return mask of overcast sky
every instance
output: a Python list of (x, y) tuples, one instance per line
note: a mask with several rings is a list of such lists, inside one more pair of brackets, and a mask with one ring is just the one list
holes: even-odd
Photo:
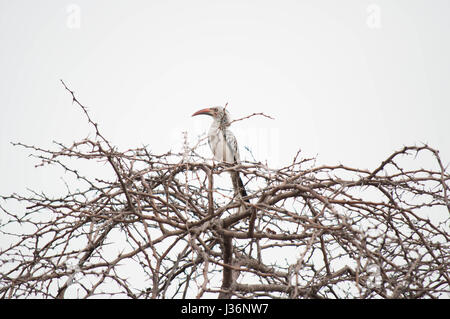
[(192, 118), (191, 114), (201, 108), (229, 103), (228, 108), (235, 119), (258, 111), (270, 115), (276, 120), (259, 117), (235, 123), (231, 128), (238, 137), (242, 159), (253, 159), (244, 147), (250, 147), (257, 161), (266, 161), (275, 167), (291, 161), (299, 148), (304, 158), (318, 155), (320, 163), (334, 164), (338, 163), (373, 169), (393, 151), (405, 145), (425, 142), (440, 150), (444, 165), (450, 161), (449, 124), (450, 110), (450, 0), (418, 1), (409, 0), (369, 1), (360, 0), (262, 1), (62, 1), (0, 0), (0, 177), (0, 193), (23, 192), (27, 186), (34, 189), (50, 188), (60, 182), (51, 170), (34, 168), (35, 160), (27, 157), (27, 152), (10, 145), (11, 140), (50, 148), (53, 140), (69, 144), (86, 136), (91, 132), (81, 111), (71, 104), (71, 98), (60, 83), (62, 78), (88, 108), (106, 137), (123, 150), (146, 145), (157, 154), (179, 149), (182, 131), (187, 131), (191, 140), (209, 128), (210, 119), (205, 117)]

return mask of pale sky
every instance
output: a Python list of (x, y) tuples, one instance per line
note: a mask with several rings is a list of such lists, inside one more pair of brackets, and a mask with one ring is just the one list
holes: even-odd
[[(360, 168), (374, 169), (390, 154), (404, 146), (424, 142), (439, 150), (445, 166), (450, 162), (449, 122), (450, 115), (450, 0), (350, 0), (268, 1), (222, 0), (122, 1), (0, 0), (0, 194), (5, 195), (15, 192), (26, 194), (26, 188), (57, 195), (65, 192), (64, 172), (56, 167), (36, 168), (37, 160), (28, 156), (28, 151), (12, 146), (11, 141), (56, 149), (53, 140), (69, 145), (93, 133), (80, 109), (71, 103), (71, 98), (59, 81), (63, 79), (89, 111), (105, 136), (122, 150), (148, 145), (149, 149), (158, 154), (180, 150), (183, 130), (187, 132), (191, 142), (195, 142), (199, 134), (206, 132), (211, 122), (207, 117), (190, 117), (198, 109), (227, 103), (232, 116), (236, 119), (259, 111), (271, 116), (274, 120), (258, 117), (234, 123), (231, 129), (238, 138), (242, 160), (253, 160), (245, 147), (251, 148), (256, 161), (266, 162), (274, 168), (290, 163), (300, 148), (302, 157), (318, 156), (319, 164), (343, 164)], [(417, 158), (416, 167), (429, 166), (430, 160)], [(108, 167), (111, 180), (114, 173)], [(209, 155), (206, 145), (202, 151)]]
[(257, 117), (234, 124), (231, 128), (238, 138), (242, 159), (252, 159), (244, 147), (252, 149), (256, 159), (275, 167), (290, 162), (299, 148), (304, 158), (318, 155), (319, 162), (329, 164), (341, 163), (362, 168), (374, 169), (391, 153), (405, 145), (425, 142), (440, 150), (444, 165), (450, 162), (449, 122), (450, 116), (450, 2), (446, 0), (421, 1), (413, 0), (365, 1), (361, 0), (261, 1), (46, 1), (0, 0), (0, 177), (0, 193), (23, 192), (27, 188), (53, 190), (61, 188), (60, 171), (51, 168), (35, 169), (36, 160), (27, 157), (28, 152), (10, 145), (11, 140), (50, 148), (53, 140), (69, 144), (92, 133), (81, 111), (71, 104), (71, 99), (59, 81), (63, 79), (90, 111), (105, 136), (123, 150), (146, 145), (157, 154), (179, 149), (183, 131), (187, 131), (192, 141), (210, 126), (210, 118), (192, 118), (191, 114), (201, 108), (229, 103), (228, 108), (235, 119), (258, 111), (273, 116), (275, 120)]

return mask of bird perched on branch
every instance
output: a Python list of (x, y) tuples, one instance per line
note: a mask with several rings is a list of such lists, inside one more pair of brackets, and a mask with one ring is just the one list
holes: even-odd
[[(214, 119), (208, 133), (208, 143), (216, 160), (232, 164), (236, 164), (240, 163), (240, 156), (237, 141), (233, 133), (228, 128), (230, 124), (230, 117), (228, 112), (225, 108), (218, 106), (219, 107), (214, 107), (202, 109), (194, 113), (192, 116), (203, 115), (209, 115)], [(231, 171), (231, 177), (235, 194), (245, 198), (247, 195), (244, 185), (237, 171)]]

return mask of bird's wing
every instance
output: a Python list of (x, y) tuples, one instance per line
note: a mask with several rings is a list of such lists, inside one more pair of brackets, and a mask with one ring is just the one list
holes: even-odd
[(239, 150), (236, 137), (234, 135), (230, 130), (225, 130), (224, 133), (224, 135), (226, 142), (227, 145), (231, 151), (235, 163), (239, 163), (240, 161), (240, 157)]

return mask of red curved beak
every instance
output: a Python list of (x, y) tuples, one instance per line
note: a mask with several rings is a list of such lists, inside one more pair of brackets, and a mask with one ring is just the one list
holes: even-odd
[(202, 109), (194, 113), (192, 116), (195, 116), (203, 114), (206, 115), (212, 115), (210, 109), (208, 108), (204, 108), (206, 109)]

